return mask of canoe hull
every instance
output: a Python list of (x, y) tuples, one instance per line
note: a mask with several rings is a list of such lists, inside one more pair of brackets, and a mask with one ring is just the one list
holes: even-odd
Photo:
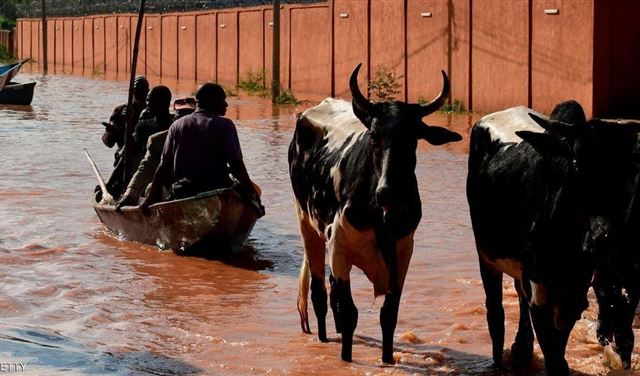
[(31, 104), (33, 98), (34, 88), (37, 82), (19, 83), (15, 83), (11, 82), (6, 85), (4, 89), (0, 90), (0, 104), (25, 105)]
[(124, 207), (120, 212), (116, 212), (113, 206), (94, 203), (94, 208), (97, 214), (106, 227), (117, 236), (123, 239), (156, 246), (162, 249), (187, 250), (196, 245), (205, 245), (208, 252), (215, 253), (240, 250), (244, 242), (248, 237), (259, 215), (258, 211), (244, 200), (231, 188), (202, 193), (190, 198), (154, 204), (149, 207), (150, 214), (146, 215), (137, 207)]

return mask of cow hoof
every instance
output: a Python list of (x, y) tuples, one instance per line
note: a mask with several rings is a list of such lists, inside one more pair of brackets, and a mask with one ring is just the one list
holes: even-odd
[(558, 362), (549, 364), (550, 363), (546, 363), (545, 366), (547, 373), (548, 376), (567, 376), (570, 374), (569, 369), (567, 362), (563, 359), (563, 360)]
[(350, 354), (341, 354), (341, 359), (344, 361), (348, 362), (352, 362), (352, 355)]
[(327, 336), (325, 335), (319, 335), (318, 338), (319, 342), (325, 343), (328, 342)]
[(512, 344), (511, 349), (511, 355), (512, 361), (515, 366), (519, 368), (526, 368), (530, 363), (533, 356), (533, 347), (532, 343), (528, 342), (523, 343), (517, 341)]

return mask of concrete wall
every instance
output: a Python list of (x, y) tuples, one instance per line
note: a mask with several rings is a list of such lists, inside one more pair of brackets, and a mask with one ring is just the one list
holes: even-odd
[[(363, 62), (360, 78), (361, 91), (366, 92), (366, 81), (383, 65), (395, 72), (401, 83), (399, 99), (413, 101), (433, 98), (442, 86), (440, 70), (447, 71), (452, 84), (452, 100), (460, 100), (473, 111), (493, 111), (516, 105), (525, 105), (547, 113), (560, 101), (572, 98), (581, 102), (589, 115), (617, 114), (634, 115), (640, 113), (640, 49), (629, 47), (640, 45), (640, 28), (634, 28), (633, 16), (640, 8), (638, 0), (416, 0), (329, 0), (325, 3), (308, 5), (284, 5), (281, 10), (281, 86), (290, 89), (299, 97), (316, 98), (330, 95), (349, 98), (348, 77), (355, 65)], [(272, 62), (272, 12), (269, 6), (144, 16), (137, 73), (170, 79), (206, 81), (211, 80), (234, 86), (250, 73), (264, 71), (269, 82)], [(128, 72), (137, 18), (134, 14), (49, 19), (49, 62), (56, 65), (55, 72), (94, 72), (120, 75)], [(17, 57), (41, 60), (39, 20), (20, 19), (17, 24)]]

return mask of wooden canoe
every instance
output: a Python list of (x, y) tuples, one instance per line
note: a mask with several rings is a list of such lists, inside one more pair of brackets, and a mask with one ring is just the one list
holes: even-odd
[(26, 105), (30, 105), (33, 99), (34, 89), (36, 82), (21, 83), (9, 82), (0, 92), (0, 104)]
[(157, 203), (150, 206), (147, 215), (138, 207), (123, 207), (118, 213), (113, 205), (103, 205), (94, 201), (93, 206), (100, 219), (107, 228), (119, 238), (155, 246), (162, 249), (187, 250), (197, 245), (199, 251), (211, 256), (220, 253), (240, 250), (249, 235), (255, 223), (262, 213), (256, 204), (243, 198), (233, 188), (229, 188), (200, 193), (193, 197), (177, 200)]

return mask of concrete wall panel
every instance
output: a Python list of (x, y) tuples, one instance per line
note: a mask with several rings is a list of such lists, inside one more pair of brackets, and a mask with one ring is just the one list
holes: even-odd
[(104, 73), (106, 69), (105, 64), (105, 19), (102, 17), (97, 17), (93, 19), (94, 39), (94, 72), (99, 73)]
[[(532, 86), (533, 108), (548, 114), (558, 102), (569, 99), (574, 99), (582, 104), (587, 115), (591, 114), (592, 103), (593, 39), (593, 5), (591, 0), (578, 1), (572, 0), (557, 0), (551, 1), (534, 0), (532, 10), (533, 28), (532, 43)], [(555, 15), (545, 15), (545, 9), (558, 9), (559, 13)]]
[(363, 1), (335, 0), (334, 10), (335, 34), (334, 48), (335, 52), (335, 95), (338, 97), (351, 98), (348, 84), (350, 75), (355, 66), (359, 63), (364, 63), (360, 71), (359, 79), (360, 89), (366, 95), (367, 91), (367, 87), (366, 83), (368, 79), (367, 62), (368, 55), (367, 50), (367, 2)]
[(177, 16), (173, 15), (165, 15), (161, 17), (162, 29), (162, 57), (161, 61), (162, 67), (162, 76), (166, 78), (177, 78), (177, 65), (178, 41), (177, 26), (178, 28)]
[[(138, 54), (136, 70), (137, 75), (146, 75), (146, 57), (145, 18), (143, 18), (138, 49)], [(129, 45), (130, 49), (129, 56), (131, 56), (135, 40), (138, 16), (131, 16), (129, 20), (130, 28), (130, 36)], [(126, 70), (130, 71), (130, 67)], [(130, 62), (127, 64), (131, 64)]]
[(77, 18), (72, 20), (73, 38), (73, 56), (72, 60), (73, 70), (74, 73), (82, 74), (84, 67), (84, 24), (82, 18)]
[(117, 54), (118, 58), (117, 65), (117, 73), (130, 72), (131, 58), (132, 49), (131, 40), (131, 25), (130, 16), (117, 16)]
[(30, 58), (31, 56), (31, 48), (32, 44), (31, 39), (31, 25), (30, 21), (26, 20), (21, 23), (22, 36), (20, 46), (20, 55), (19, 55), (21, 59)]
[(89, 18), (85, 18), (82, 23), (83, 31), (83, 66), (85, 72), (94, 72), (94, 45), (93, 36), (94, 34), (93, 19)]
[[(273, 28), (272, 22), (273, 20), (273, 14), (272, 10), (268, 9), (263, 11), (264, 50), (264, 61), (265, 77), (267, 82), (271, 83), (272, 73), (272, 68)], [(283, 34), (281, 29), (281, 38)]]
[[(294, 8), (291, 12), (291, 89), (295, 94), (329, 96), (331, 91), (331, 45), (330, 15), (327, 7), (318, 7), (314, 8)], [(314, 33), (308, 33), (311, 29)]]
[(240, 80), (246, 80), (250, 71), (255, 74), (263, 70), (264, 57), (263, 36), (264, 29), (263, 24), (263, 14), (262, 10), (253, 10), (249, 11), (241, 11), (238, 13), (239, 31), (239, 72)]
[(25, 21), (23, 20), (17, 20), (16, 25), (16, 29), (17, 33), (16, 38), (16, 46), (15, 48), (16, 52), (16, 56), (21, 59), (23, 58), (23, 52), (22, 48), (23, 40), (24, 36), (23, 25)]
[(63, 19), (55, 19), (55, 58), (56, 72), (64, 65), (64, 38)]
[(217, 30), (216, 23), (216, 14), (204, 14), (196, 16), (197, 33), (196, 31), (197, 41), (197, 80), (202, 82), (207, 81), (216, 81), (215, 73), (216, 69), (215, 63), (216, 61), (216, 34)]
[(35, 20), (31, 22), (31, 55), (34, 60), (40, 64), (42, 61), (42, 54), (41, 56), (42, 51), (41, 42), (40, 21)]
[(117, 30), (118, 27), (117, 22), (117, 17), (111, 16), (105, 18), (105, 59), (106, 63), (105, 66), (106, 68), (105, 73), (113, 73), (117, 72), (118, 54), (118, 46), (117, 39), (118, 35)]
[(159, 16), (148, 16), (146, 19), (146, 74), (150, 76), (161, 76), (161, 58), (162, 52), (161, 37), (162, 33), (161, 28), (161, 20)]
[(196, 66), (197, 62), (196, 53), (196, 20), (195, 15), (178, 16), (178, 79), (195, 80), (196, 76)]
[(227, 85), (233, 85), (237, 84), (238, 72), (237, 66), (238, 42), (236, 30), (237, 26), (237, 12), (220, 12), (218, 16), (217, 38), (218, 50), (217, 73), (218, 81)]
[(373, 80), (376, 72), (380, 69), (386, 69), (394, 72), (401, 86), (400, 91), (396, 98), (400, 100), (405, 100), (405, 94), (404, 49), (404, 15), (403, 0), (378, 0), (371, 2), (370, 55), (370, 66), (371, 72), (370, 76)]
[(529, 101), (528, 89), (529, 85), (528, 67), (529, 61), (529, 49), (528, 0), (488, 0), (480, 2), (473, 2), (472, 17), (473, 21), (472, 72), (473, 111), (494, 111), (514, 106), (521, 105), (527, 106)]
[(74, 46), (73, 41), (73, 19), (63, 19), (63, 34), (64, 42), (63, 63), (66, 72), (72, 69), (73, 63), (73, 50)]
[[(432, 0), (417, 0), (408, 2), (407, 13), (407, 75), (406, 80), (408, 87), (408, 101), (415, 102), (422, 98), (430, 100), (441, 90), (442, 81), (440, 70), (446, 71), (451, 79), (452, 74), (450, 70), (451, 55), (449, 53), (449, 40), (448, 36), (449, 22), (449, 15), (447, 3), (442, 1)], [(429, 17), (425, 16), (430, 13)]]

